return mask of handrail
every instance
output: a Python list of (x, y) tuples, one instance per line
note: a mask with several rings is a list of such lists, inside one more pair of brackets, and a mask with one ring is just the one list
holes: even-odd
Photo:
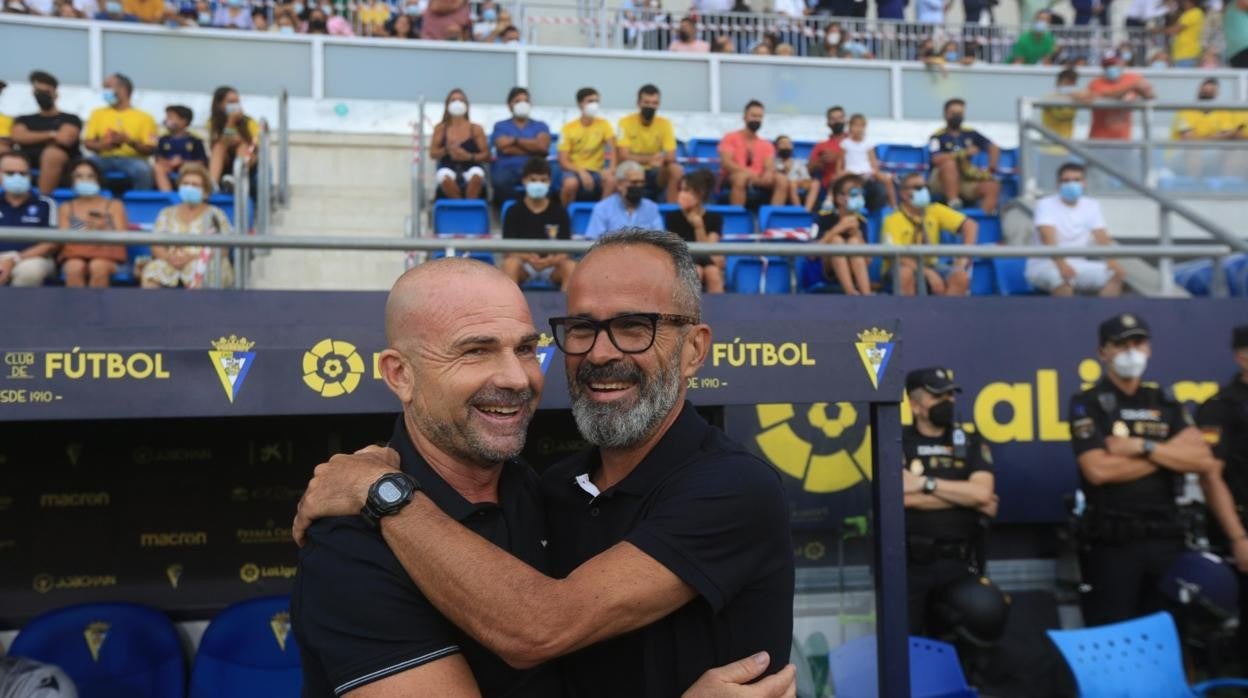
[(289, 92), (284, 88), (278, 95), (278, 172), (277, 201), (284, 208), (290, 204), (289, 192), (290, 138), (289, 113)]
[(1236, 111), (1248, 110), (1248, 102), (1204, 101), (1166, 101), (1146, 100), (1142, 101), (1096, 100), (1085, 101), (1073, 100), (1066, 101), (1040, 98), (1027, 100), (1030, 106), (1036, 108), (1117, 109), (1147, 111), (1175, 111), (1182, 110), (1219, 111), (1223, 110)]

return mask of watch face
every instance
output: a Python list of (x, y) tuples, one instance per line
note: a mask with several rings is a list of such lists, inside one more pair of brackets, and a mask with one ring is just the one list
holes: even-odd
[(399, 502), (402, 497), (402, 492), (396, 485), (389, 481), (385, 481), (380, 484), (377, 491), (379, 497), (385, 504), (391, 504)]

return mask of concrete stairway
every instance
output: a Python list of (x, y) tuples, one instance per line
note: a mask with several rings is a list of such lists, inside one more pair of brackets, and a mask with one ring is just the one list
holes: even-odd
[[(275, 216), (272, 235), (390, 237), (402, 237), (405, 216), (410, 215), (410, 139), (400, 136), (353, 136), (338, 134), (293, 134), (291, 141), (291, 204)], [(392, 252), (353, 252), (338, 250), (274, 250), (253, 259), (250, 289), (386, 290), (403, 271), (405, 254)]]

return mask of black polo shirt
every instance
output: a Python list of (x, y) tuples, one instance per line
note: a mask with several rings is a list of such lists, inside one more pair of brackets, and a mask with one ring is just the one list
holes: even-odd
[(1197, 412), (1196, 420), (1216, 456), (1225, 462), (1224, 478), (1241, 512), (1248, 503), (1248, 384), (1237, 374), (1213, 397), (1200, 406)]
[(772, 658), (768, 673), (779, 671), (789, 660), (793, 621), (794, 566), (788, 509), (779, 474), (703, 420), (688, 402), (674, 424), (627, 478), (598, 495), (588, 477), (601, 463), (596, 448), (562, 462), (542, 474), (542, 494), (552, 535), (550, 551), (554, 576), (563, 577), (584, 562), (624, 540), (660, 562), (696, 591), (697, 597), (674, 613), (648, 626), (579, 651), (559, 660), (571, 697), (659, 698), (679, 695), (708, 669), (766, 650)]
[[(1105, 439), (1112, 435), (1144, 438), (1159, 442), (1165, 442), (1193, 423), (1183, 406), (1154, 384), (1144, 382), (1133, 395), (1127, 395), (1104, 377), (1095, 386), (1071, 398), (1068, 418), (1071, 426), (1072, 444), (1076, 457), (1092, 449), (1105, 449)], [(1159, 466), (1154, 472), (1133, 481), (1095, 486), (1081, 476), (1081, 485), (1090, 505), (1103, 511), (1144, 515), (1152, 518), (1169, 519), (1175, 515), (1175, 496), (1182, 479), (1180, 474)]]
[[(993, 461), (990, 449), (977, 433), (968, 433), (963, 430), (959, 438), (955, 429), (948, 429), (939, 437), (929, 437), (920, 433), (914, 425), (902, 429), (902, 443), (905, 467), (915, 475), (945, 480), (966, 481), (976, 472), (992, 472)], [(980, 512), (974, 508), (955, 506), (949, 508), (928, 510), (910, 509), (905, 512), (907, 538), (925, 538), (940, 542), (969, 542), (976, 533)]]
[[(549, 667), (523, 671), (514, 669), (453, 625), (424, 597), (380, 535), (358, 516), (323, 519), (309, 528), (307, 544), (299, 551), (299, 566), (291, 597), (292, 626), (301, 651), (305, 696), (342, 695), (358, 687), (456, 653), (464, 654), (483, 696), (542, 697), (562, 695), (558, 679)], [(547, 571), (546, 530), (539, 499), (539, 478), (529, 467), (518, 462), (505, 463), (499, 486), (499, 504), (468, 502), (431, 469), (412, 444), (400, 417), (390, 444), (400, 455), (402, 470), (416, 478), (425, 494), (442, 510), (468, 528), (541, 571)]]
[[(30, 193), (21, 203), (15, 206), (10, 203), (6, 196), (0, 195), (0, 227), (34, 227), (47, 228), (56, 226), (56, 208), (51, 199)], [(30, 247), (32, 243), (0, 241), (0, 252), (22, 250)]]

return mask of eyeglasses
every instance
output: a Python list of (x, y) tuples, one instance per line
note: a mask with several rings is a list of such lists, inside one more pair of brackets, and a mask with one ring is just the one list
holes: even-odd
[(654, 343), (659, 322), (663, 321), (678, 325), (692, 325), (700, 322), (697, 318), (681, 315), (658, 313), (629, 313), (602, 320), (580, 317), (556, 317), (549, 320), (556, 345), (568, 356), (579, 356), (587, 354), (593, 349), (600, 333), (605, 330), (612, 344), (622, 353), (637, 354), (649, 350)]

